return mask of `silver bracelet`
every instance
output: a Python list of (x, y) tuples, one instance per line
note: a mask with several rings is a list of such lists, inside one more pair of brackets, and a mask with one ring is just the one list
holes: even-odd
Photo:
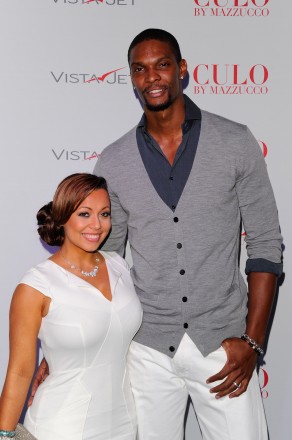
[(263, 355), (264, 353), (264, 351), (262, 347), (255, 342), (257, 341), (254, 340), (246, 334), (242, 334), (241, 337), (242, 340), (248, 343), (251, 348), (255, 351), (257, 355)]
[(15, 437), (16, 431), (14, 430), (10, 431), (6, 430), (0, 430), (0, 438), (1, 440), (3, 439), (7, 440), (7, 439)]

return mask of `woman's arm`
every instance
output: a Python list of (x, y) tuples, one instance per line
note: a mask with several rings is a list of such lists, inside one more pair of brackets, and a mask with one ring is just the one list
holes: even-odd
[(10, 345), (10, 352), (6, 378), (2, 392), (0, 402), (0, 430), (14, 430), (17, 424), (22, 411), (35, 367), (36, 360), (37, 338), (41, 323), (42, 317), (47, 314), (50, 301), (51, 300), (40, 292), (29, 286), (24, 284), (19, 284), (16, 289), (13, 296), (10, 309), (10, 329), (9, 333)]

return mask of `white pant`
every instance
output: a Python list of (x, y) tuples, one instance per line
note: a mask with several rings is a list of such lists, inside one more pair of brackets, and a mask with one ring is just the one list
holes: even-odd
[(183, 424), (188, 396), (190, 395), (198, 420), (202, 434), (204, 440), (268, 440), (267, 428), (257, 375), (255, 370), (246, 392), (237, 398), (231, 399), (227, 396), (217, 399), (208, 391), (214, 384), (206, 384), (206, 379), (220, 370), (226, 362), (226, 353), (222, 347), (206, 357), (202, 355), (187, 334), (185, 334), (173, 359), (153, 349), (135, 342), (131, 344), (128, 357), (129, 372), (137, 411), (139, 440), (183, 440)]

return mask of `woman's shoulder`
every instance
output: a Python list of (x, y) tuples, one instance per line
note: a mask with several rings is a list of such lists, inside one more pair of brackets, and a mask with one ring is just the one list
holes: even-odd
[(116, 252), (112, 251), (100, 251), (100, 252), (104, 257), (106, 260), (111, 261), (111, 263), (117, 266), (119, 266), (128, 271), (130, 270), (130, 268), (126, 260), (122, 257)]
[(51, 273), (52, 271), (52, 262), (48, 259), (36, 265), (27, 270), (27, 271), (22, 277), (19, 282), (19, 284), (26, 284), (37, 289), (42, 291), (48, 287)]

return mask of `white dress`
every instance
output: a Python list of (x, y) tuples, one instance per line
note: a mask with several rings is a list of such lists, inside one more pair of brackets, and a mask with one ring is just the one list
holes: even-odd
[(51, 260), (47, 260), (28, 271), (20, 282), (31, 286), (52, 299), (48, 315), (43, 318), (39, 334), (43, 352), (49, 366), (50, 375), (38, 388), (32, 406), (28, 409), (24, 423), (28, 430), (39, 440), (135, 440), (137, 427), (134, 404), (127, 371), (126, 360), (129, 344), (140, 326), (142, 317), (142, 308), (136, 295), (127, 264), (118, 254), (111, 252), (101, 252), (106, 261), (112, 294), (112, 301), (107, 300), (100, 291), (86, 281), (62, 268)]

